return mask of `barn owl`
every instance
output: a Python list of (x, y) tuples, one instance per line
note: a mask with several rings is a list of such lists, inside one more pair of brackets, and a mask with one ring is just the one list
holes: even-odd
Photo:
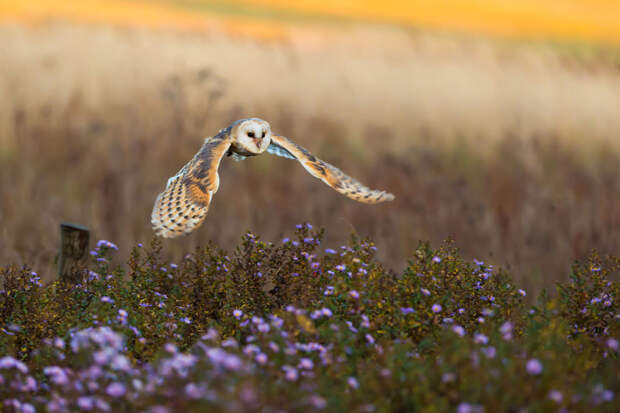
[(220, 130), (216, 136), (207, 138), (198, 153), (174, 176), (168, 180), (165, 190), (156, 197), (151, 217), (153, 228), (157, 235), (167, 238), (173, 238), (192, 231), (203, 223), (213, 197), (219, 187), (218, 168), (223, 157), (227, 155), (239, 160), (266, 152), (298, 161), (312, 175), (347, 197), (360, 202), (371, 204), (394, 200), (394, 195), (383, 191), (371, 190), (330, 164), (319, 159), (302, 147), (283, 136), (272, 134), (269, 122), (256, 118), (237, 120), (225, 129)]

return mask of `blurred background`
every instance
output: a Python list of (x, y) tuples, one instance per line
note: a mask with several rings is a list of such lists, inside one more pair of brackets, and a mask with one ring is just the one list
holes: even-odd
[(305, 221), (328, 229), (323, 245), (336, 247), (353, 232), (374, 239), (382, 262), (399, 272), (419, 241), (452, 238), (465, 255), (508, 268), (525, 287), (536, 290), (569, 276), (570, 264), (596, 247), (605, 253), (620, 253), (620, 3), (615, 0), (422, 0), (410, 1), (158, 0), (28, 0), (0, 2), (0, 266), (26, 263), (47, 279), (52, 278), (62, 220), (88, 225), (95, 239), (108, 239), (120, 245), (119, 261), (125, 260), (132, 245), (151, 240), (150, 214), (154, 199), (167, 182), (198, 150), (204, 139), (238, 118), (254, 116), (267, 119), (276, 133), (286, 135), (369, 186), (396, 193), (396, 201), (375, 206), (353, 203), (313, 178), (293, 161), (267, 155), (237, 163), (227, 158), (220, 168), (221, 185), (204, 225), (187, 238), (164, 241), (165, 251), (173, 260), (210, 239), (229, 249), (247, 229), (274, 243), (293, 231), (294, 225)]

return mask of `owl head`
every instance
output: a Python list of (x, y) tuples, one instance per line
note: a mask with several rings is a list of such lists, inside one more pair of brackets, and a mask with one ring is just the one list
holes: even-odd
[(262, 153), (267, 150), (271, 142), (271, 135), (272, 135), (269, 123), (267, 121), (257, 118), (241, 119), (232, 124), (230, 133), (234, 145), (242, 152), (253, 155)]

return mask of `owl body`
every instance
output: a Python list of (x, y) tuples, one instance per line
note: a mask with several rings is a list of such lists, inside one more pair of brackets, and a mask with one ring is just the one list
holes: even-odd
[(170, 238), (189, 233), (202, 224), (206, 216), (211, 200), (219, 188), (219, 181), (218, 166), (225, 155), (232, 156), (236, 161), (267, 152), (283, 157), (296, 160), (311, 174), (342, 194), (357, 201), (370, 204), (393, 200), (394, 196), (388, 192), (369, 189), (334, 166), (319, 159), (304, 148), (294, 143), (284, 136), (272, 134), (269, 123), (259, 118), (249, 118), (236, 121), (213, 137), (207, 138), (198, 153), (174, 176), (168, 180), (165, 190), (157, 196), (151, 217), (153, 228), (157, 235)]

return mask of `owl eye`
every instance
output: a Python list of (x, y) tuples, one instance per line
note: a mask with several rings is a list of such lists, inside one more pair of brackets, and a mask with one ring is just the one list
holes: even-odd
[(253, 138), (255, 135), (255, 133), (253, 132), (249, 132), (247, 133), (248, 137), (249, 137)]
[(262, 137), (263, 139), (266, 135), (266, 133), (264, 130), (262, 133)]

